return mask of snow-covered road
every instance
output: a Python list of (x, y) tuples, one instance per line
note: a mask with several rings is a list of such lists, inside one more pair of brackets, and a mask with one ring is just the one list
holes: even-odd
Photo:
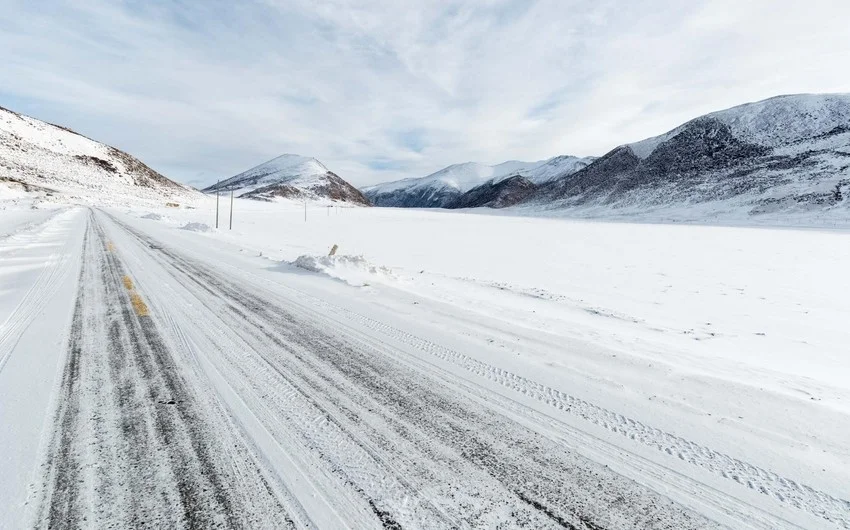
[(37, 526), (52, 528), (156, 526), (161, 528), (258, 526), (263, 523), (278, 528), (288, 521), (286, 511), (269, 492), (269, 487), (225, 416), (216, 413), (202, 389), (183, 369), (150, 315), (150, 311), (98, 221), (90, 214), (84, 239), (80, 287), (75, 306), (50, 446), (47, 451), (43, 485), (37, 515)]
[[(0, 526), (88, 527), (152, 525), (160, 527), (477, 528), (797, 528), (850, 528), (850, 506), (844, 489), (807, 484), (789, 473), (794, 464), (776, 470), (729, 450), (734, 440), (717, 449), (678, 430), (634, 416), (635, 404), (612, 405), (608, 399), (576, 394), (461, 338), (481, 332), (487, 324), (455, 307), (429, 313), (428, 325), (363, 302), (356, 288), (285, 265), (269, 268), (268, 261), (176, 230), (163, 230), (117, 212), (78, 209), (61, 212), (25, 232), (44, 244), (26, 247), (55, 257), (16, 284), (34, 286), (11, 291), (3, 337), (21, 328), (20, 337), (1, 342), (4, 365), (0, 374), (3, 425), (15, 423), (14, 434), (0, 434), (4, 449), (26, 443), (0, 462), (5, 509)], [(22, 339), (43, 327), (49, 346), (34, 364), (35, 342)], [(39, 316), (25, 304), (36, 304), (33, 293), (52, 293)], [(524, 338), (522, 330), (498, 330)]]

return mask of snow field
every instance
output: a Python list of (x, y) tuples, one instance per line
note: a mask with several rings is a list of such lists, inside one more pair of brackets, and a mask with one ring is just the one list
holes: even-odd
[[(801, 375), (839, 387), (850, 388), (845, 375), (844, 342), (850, 335), (844, 328), (850, 306), (841, 293), (847, 292), (850, 281), (840, 270), (850, 261), (849, 234), (841, 231), (637, 224), (506, 217), (432, 211), (365, 208), (312, 208), (305, 224), (303, 207), (237, 201), (234, 230), (219, 229), (212, 237), (242, 245), (273, 259), (291, 262), (303, 255), (322, 257), (337, 243), (340, 256), (359, 256), (374, 266), (395, 269), (400, 278), (387, 277), (394, 286), (425, 293), (426, 283), (434, 297), (449, 296), (440, 289), (466, 283), (469, 292), (453, 296), (477, 296), (480, 289), (514, 293), (549, 307), (563, 306), (577, 311), (574, 320), (585, 321), (587, 315), (603, 330), (624, 326), (643, 330), (696, 354), (719, 357), (741, 366), (771, 367), (778, 372)], [(179, 225), (194, 223), (210, 225), (215, 212), (200, 210), (167, 210)], [(538, 324), (553, 324), (540, 314)], [(329, 271), (335, 265), (326, 261), (321, 268)], [(429, 282), (417, 280), (426, 272)]]

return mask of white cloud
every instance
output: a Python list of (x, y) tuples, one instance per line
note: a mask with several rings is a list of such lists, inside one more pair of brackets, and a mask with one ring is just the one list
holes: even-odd
[(696, 115), (744, 102), (791, 92), (850, 91), (850, 41), (847, 37), (850, 4), (840, 1), (703, 0), (691, 2), (637, 1), (623, 2), (492, 0), (469, 3), (428, 0), (412, 3), (385, 0), (146, 2), (87, 0), (50, 3), (1, 0), (0, 46), (5, 52), (0, 81), (0, 104), (75, 128), (88, 135), (126, 149), (168, 175), (186, 181), (215, 181), (287, 151), (315, 156), (355, 184), (422, 175), (452, 163), (470, 160), (493, 163), (508, 159), (540, 159), (559, 154), (601, 154), (616, 145), (663, 132)]

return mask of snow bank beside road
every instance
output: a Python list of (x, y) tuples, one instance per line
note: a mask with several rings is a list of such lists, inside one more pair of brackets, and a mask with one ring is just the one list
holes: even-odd
[(194, 232), (207, 233), (212, 231), (211, 227), (205, 223), (193, 222), (189, 222), (182, 226), (181, 229)]
[(321, 256), (302, 255), (290, 264), (299, 268), (313, 272), (320, 273), (339, 279), (351, 285), (358, 286), (365, 286), (376, 280), (393, 280), (395, 276), (391, 269), (369, 263), (363, 256), (349, 256), (345, 255)]

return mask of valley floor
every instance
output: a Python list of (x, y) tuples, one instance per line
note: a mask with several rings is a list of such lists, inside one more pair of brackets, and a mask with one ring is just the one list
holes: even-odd
[(215, 229), (212, 202), (196, 209), (104, 210), (74, 207), (0, 212), (5, 224), (0, 243), (0, 527), (70, 528), (108, 526), (322, 528), (850, 528), (850, 298), (850, 232), (608, 223), (385, 209), (308, 208), (289, 205), (237, 201), (233, 230)]

